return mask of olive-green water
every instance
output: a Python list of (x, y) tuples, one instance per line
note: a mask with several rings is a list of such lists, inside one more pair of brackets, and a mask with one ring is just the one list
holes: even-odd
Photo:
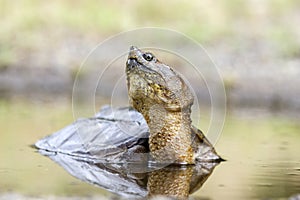
[[(202, 199), (287, 199), (292, 196), (300, 193), (300, 123), (296, 120), (283, 117), (276, 117), (268, 115), (260, 116), (259, 112), (255, 114), (241, 115), (231, 114), (227, 115), (223, 132), (216, 146), (217, 150), (227, 161), (218, 165), (200, 190), (191, 195), (191, 198)], [(22, 103), (0, 102), (0, 199), (17, 197), (22, 199), (39, 197), (43, 199), (50, 196), (55, 198), (68, 196), (69, 197), (86, 198), (95, 197), (112, 198), (113, 195), (105, 190), (83, 182), (71, 176), (61, 167), (49, 159), (37, 153), (30, 145), (34, 143), (39, 139), (72, 123), (73, 119), (71, 107), (68, 103), (51, 104), (47, 103)]]

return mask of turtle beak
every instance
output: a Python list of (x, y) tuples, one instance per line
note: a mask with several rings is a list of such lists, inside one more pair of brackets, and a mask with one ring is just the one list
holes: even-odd
[(130, 51), (135, 51), (140, 50), (135, 46), (131, 46), (130, 49)]
[(131, 46), (129, 50), (128, 60), (129, 59), (137, 59), (137, 57), (142, 55), (142, 51), (136, 47), (135, 46)]
[(131, 46), (129, 52), (128, 58), (126, 64), (126, 70), (129, 71), (136, 67), (138, 65), (137, 60), (138, 56), (142, 54), (140, 50), (136, 47), (135, 46)]

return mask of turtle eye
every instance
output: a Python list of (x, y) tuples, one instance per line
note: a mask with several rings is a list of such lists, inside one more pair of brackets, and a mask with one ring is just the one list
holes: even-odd
[(153, 55), (150, 53), (145, 53), (144, 55), (143, 53), (143, 58), (148, 61), (152, 61), (153, 59)]

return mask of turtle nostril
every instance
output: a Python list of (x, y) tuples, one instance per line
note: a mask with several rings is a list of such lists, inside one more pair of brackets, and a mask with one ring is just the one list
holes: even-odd
[(127, 66), (130, 65), (131, 62), (129, 58), (126, 63)]
[(136, 67), (137, 66), (137, 62), (136, 59), (130, 58), (129, 58), (126, 63), (127, 69), (130, 70)]

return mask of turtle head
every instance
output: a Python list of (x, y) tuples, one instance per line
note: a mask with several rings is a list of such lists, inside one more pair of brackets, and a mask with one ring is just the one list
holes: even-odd
[(180, 75), (167, 65), (159, 61), (153, 53), (149, 52), (145, 52), (141, 50), (136, 47), (132, 46), (130, 49), (128, 57), (126, 64), (126, 71), (128, 90), (129, 96), (131, 99), (131, 101), (143, 101), (153, 105), (159, 105), (164, 107), (164, 109), (171, 111), (179, 111), (187, 107), (190, 107), (193, 103), (193, 96), (191, 91)]

